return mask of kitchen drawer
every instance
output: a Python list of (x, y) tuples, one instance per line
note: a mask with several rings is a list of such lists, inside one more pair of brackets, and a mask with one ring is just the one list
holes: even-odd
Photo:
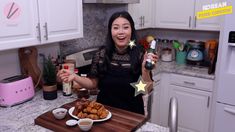
[(181, 86), (182, 86), (190, 88), (202, 90), (207, 91), (212, 91), (213, 89), (213, 85), (214, 81), (212, 80), (201, 78), (194, 77), (183, 75), (175, 74), (171, 74), (170, 77), (170, 84)]

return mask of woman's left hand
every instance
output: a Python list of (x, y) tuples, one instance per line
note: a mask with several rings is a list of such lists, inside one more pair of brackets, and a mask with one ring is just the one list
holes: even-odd
[(154, 63), (154, 68), (152, 69), (156, 68), (156, 64), (157, 64), (159, 58), (157, 52), (156, 54), (150, 53), (145, 52), (144, 57), (142, 64), (142, 70), (146, 71), (150, 71), (146, 69), (145, 66), (147, 58), (150, 58)]

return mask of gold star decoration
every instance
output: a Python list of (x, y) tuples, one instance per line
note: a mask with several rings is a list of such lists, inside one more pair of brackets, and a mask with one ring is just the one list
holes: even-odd
[(136, 96), (142, 93), (145, 94), (147, 94), (148, 90), (147, 89), (150, 84), (151, 83), (148, 83), (144, 82), (144, 81), (141, 76), (140, 76), (137, 82), (133, 83), (130, 83), (131, 86), (135, 88), (135, 96)]
[(137, 46), (135, 44), (135, 40), (130, 40), (129, 44), (127, 45), (129, 45), (131, 49), (135, 46)]

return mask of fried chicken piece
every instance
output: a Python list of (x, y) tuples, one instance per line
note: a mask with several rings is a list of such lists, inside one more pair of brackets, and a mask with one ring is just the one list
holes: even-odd
[(92, 109), (90, 112), (90, 113), (95, 114), (97, 114), (98, 110), (97, 112), (97, 109)]
[(102, 112), (105, 108), (103, 105), (100, 109), (98, 109), (97, 114), (99, 117), (102, 113)]
[(87, 113), (91, 113), (92, 107), (91, 108), (88, 104), (88, 107), (85, 109), (87, 109)]
[(94, 108), (98, 110), (99, 109), (104, 105), (101, 104), (96, 102), (94, 105)]
[(94, 114), (90, 114), (86, 117), (94, 120), (98, 120), (99, 119), (98, 115)]
[(88, 114), (87, 113), (83, 113), (82, 111), (78, 113), (80, 114), (77, 115), (78, 118), (87, 118)]
[(105, 108), (101, 113), (102, 114), (98, 117), (102, 119), (103, 119), (107, 117), (109, 113)]

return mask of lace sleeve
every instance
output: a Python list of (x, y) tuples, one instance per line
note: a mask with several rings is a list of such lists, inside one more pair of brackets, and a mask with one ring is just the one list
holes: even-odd
[(96, 52), (93, 57), (92, 60), (90, 72), (88, 74), (89, 77), (93, 78), (97, 78), (99, 73), (98, 70), (98, 65), (100, 58), (100, 50)]

